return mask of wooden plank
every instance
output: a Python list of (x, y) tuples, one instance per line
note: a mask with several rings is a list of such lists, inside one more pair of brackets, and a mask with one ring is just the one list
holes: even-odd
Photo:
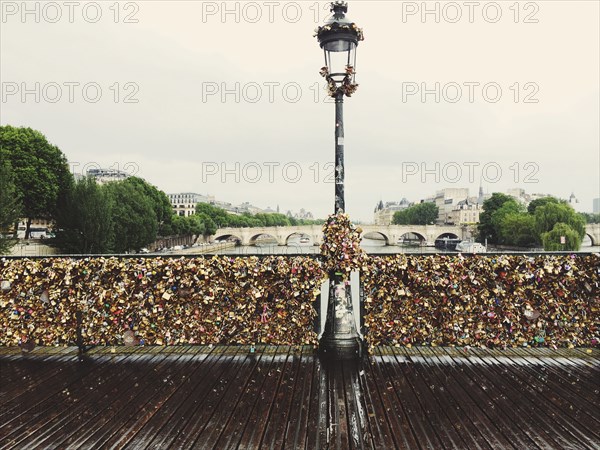
[[(392, 348), (391, 351), (398, 360), (398, 366), (414, 390), (418, 403), (423, 414), (421, 419), (430, 425), (433, 430), (440, 441), (444, 443), (444, 448), (465, 448), (466, 443), (462, 439), (459, 432), (455, 429), (436, 397), (440, 390), (440, 386), (432, 383), (425, 374), (426, 366), (424, 362), (424, 358), (418, 348), (415, 347), (409, 350), (405, 348), (401, 350)], [(412, 364), (404, 364), (401, 360), (409, 360)]]
[(281, 368), (281, 375), (275, 389), (271, 389), (271, 395), (262, 399), (256, 411), (251, 414), (252, 418), (246, 430), (247, 436), (242, 439), (238, 449), (267, 448), (282, 448), (290, 415), (290, 410), (294, 396), (294, 389), (300, 375), (299, 369), (303, 354), (303, 348), (290, 348), (286, 360)]
[(562, 448), (569, 443), (553, 433), (546, 433), (543, 425), (544, 415), (539, 412), (539, 404), (536, 406), (532, 399), (536, 395), (530, 390), (521, 390), (510, 378), (509, 374), (510, 370), (506, 361), (502, 364), (495, 361), (488, 349), (470, 349), (471, 359), (476, 365), (478, 372), (487, 377), (491, 384), (488, 386), (495, 406), (494, 410), (501, 412), (513, 422), (513, 430), (519, 429), (540, 448)]
[(393, 383), (384, 368), (383, 363), (385, 358), (392, 358), (389, 354), (384, 354), (386, 348), (376, 348), (371, 359), (375, 383), (378, 389), (379, 395), (382, 401), (395, 443), (397, 448), (406, 449), (420, 448), (418, 442), (418, 437), (414, 430), (403, 401), (399, 401), (394, 391)]
[(261, 361), (268, 367), (276, 349), (266, 347), (257, 357), (252, 357), (246, 354), (241, 354), (236, 362), (230, 365), (235, 367), (235, 371), (230, 371), (219, 382), (216, 388), (209, 392), (203, 403), (202, 410), (196, 412), (172, 444), (174, 448), (191, 446), (195, 445), (206, 448), (204, 444), (208, 442), (207, 436), (213, 436), (215, 432), (219, 433), (233, 411), (253, 372)]
[(189, 362), (192, 364), (188, 375), (186, 372), (185, 380), (182, 380), (174, 393), (161, 404), (146, 421), (131, 440), (136, 445), (140, 442), (151, 442), (164, 428), (177, 421), (177, 416), (180, 406), (191, 396), (195, 395), (194, 390), (199, 387), (223, 355), (227, 347), (221, 346), (210, 348), (203, 346), (198, 348), (202, 357), (198, 359), (194, 359)]
[(288, 424), (285, 435), (285, 440), (280, 448), (285, 449), (304, 449), (310, 404), (310, 396), (312, 379), (315, 363), (317, 357), (313, 348), (305, 345), (302, 349), (301, 359), (296, 373), (292, 396), (292, 400), (289, 413)]
[[(224, 347), (224, 352), (220, 359), (211, 367), (209, 372), (205, 377), (194, 380), (195, 386), (190, 395), (177, 406), (172, 418), (159, 431), (146, 447), (148, 449), (162, 449), (170, 447), (177, 448), (181, 446), (175, 441), (184, 439), (190, 434), (187, 427), (204, 425), (206, 418), (218, 403), (221, 393), (226, 389), (246, 358), (244, 354), (244, 347)], [(135, 443), (130, 443), (126, 448), (137, 449)], [(256, 347), (259, 352), (260, 347)]]
[(142, 368), (152, 368), (151, 363), (160, 365), (173, 350), (159, 347), (143, 353), (132, 353), (120, 364), (108, 364), (102, 371), (98, 371), (90, 381), (82, 379), (80, 383), (75, 383), (69, 390), (68, 396), (63, 403), (67, 413), (57, 415), (49, 422), (40, 427), (36, 427), (36, 432), (19, 445), (25, 445), (29, 448), (48, 448), (47, 440), (57, 444), (71, 437), (75, 437), (81, 441), (89, 432), (100, 429), (107, 421), (115, 425), (120, 423), (121, 415), (129, 404), (128, 400), (141, 391), (135, 388), (134, 384), (139, 384), (143, 386), (143, 380), (147, 375)]
[(210, 444), (213, 440), (200, 437), (206, 448), (212, 448), (216, 449), (227, 448), (238, 448), (239, 442), (259, 401), (264, 401), (264, 392), (276, 393), (280, 388), (284, 374), (287, 360), (294, 358), (290, 356), (291, 348), (288, 346), (279, 346), (276, 353), (270, 358), (270, 362), (266, 361), (265, 370), (260, 370), (260, 364), (256, 370), (252, 372), (244, 390), (225, 425), (224, 425), (220, 434), (214, 433), (219, 437), (211, 447)]
[(3, 390), (11, 390), (13, 382), (22, 383), (24, 379), (32, 378), (36, 376), (47, 376), (47, 373), (40, 373), (32, 369), (36, 367), (41, 362), (48, 364), (54, 362), (56, 363), (57, 358), (76, 354), (77, 350), (70, 347), (57, 347), (58, 351), (46, 352), (40, 351), (44, 348), (36, 347), (32, 353), (23, 353), (18, 347), (18, 353), (11, 354), (0, 356), (0, 396)]
[(329, 423), (328, 420), (328, 407), (327, 370), (318, 356), (315, 360), (315, 368), (313, 381), (311, 391), (311, 402), (308, 425), (306, 431), (306, 450), (328, 448), (329, 443), (328, 436)]
[(264, 382), (268, 380), (270, 386), (275, 389), (281, 373), (277, 371), (278, 367), (275, 361), (282, 347), (277, 347), (258, 355), (249, 355), (249, 361), (248, 370), (243, 373), (238, 374), (237, 380), (227, 392), (218, 408), (216, 408), (210, 420), (194, 438), (193, 445), (198, 448), (207, 449), (228, 448), (225, 446), (219, 447), (219, 440), (223, 437), (233, 420), (235, 422), (228, 432), (236, 434), (242, 432), (248, 418), (248, 412), (252, 409)]
[(404, 375), (403, 370), (400, 366), (405, 365), (408, 372), (413, 371), (413, 363), (406, 361), (398, 361), (393, 353), (391, 349), (387, 349), (388, 355), (381, 353), (381, 363), (396, 396), (396, 401), (403, 404), (408, 420), (420, 446), (429, 449), (440, 449), (444, 448), (444, 444), (440, 439), (431, 423), (426, 418), (426, 412), (421, 406), (419, 402), (419, 397), (420, 393), (414, 389), (408, 378)]
[(367, 423), (368, 429), (364, 438), (366, 446), (378, 449), (384, 448), (389, 449), (397, 448), (392, 436), (394, 434), (390, 425), (384, 405), (380, 397), (378, 389), (376, 385), (370, 361), (371, 357), (366, 357), (361, 360), (360, 366), (359, 377), (360, 388), (365, 404)]
[[(2, 429), (4, 437), (11, 438), (14, 444), (22, 441), (39, 430), (44, 430), (45, 425), (64, 416), (72, 418), (71, 407), (88, 393), (81, 386), (94, 384), (94, 379), (105, 370), (109, 370), (112, 365), (107, 362), (111, 360), (122, 363), (127, 359), (126, 355), (112, 358), (106, 358), (105, 362), (98, 363), (90, 361), (69, 363), (75, 365), (75, 371), (67, 376), (59, 374), (37, 389), (18, 398), (22, 403), (24, 412), (3, 423)], [(143, 357), (142, 351), (138, 349), (137, 358)]]
[(561, 385), (578, 394), (582, 399), (587, 400), (590, 398), (589, 393), (594, 391), (598, 387), (598, 383), (593, 380), (600, 379), (600, 363), (595, 367), (592, 361), (581, 358), (574, 352), (564, 349), (565, 352), (539, 348), (540, 349), (522, 349), (525, 357), (533, 363), (538, 363), (546, 371), (555, 374)]
[[(0, 437), (11, 433), (22, 424), (43, 414), (46, 409), (57, 405), (56, 395), (62, 392), (68, 392), (68, 388), (82, 378), (91, 375), (96, 368), (93, 363), (85, 362), (81, 363), (66, 355), (67, 360), (63, 361), (63, 357), (59, 357), (58, 371), (50, 371), (53, 375), (49, 377), (41, 377), (33, 383), (26, 383), (22, 386), (14, 386), (3, 399), (4, 405), (10, 405), (2, 412), (0, 430)], [(36, 372), (44, 372), (45, 366), (43, 362), (32, 370)]]
[[(434, 409), (432, 415), (440, 417), (439, 425), (445, 431), (454, 430), (451, 436), (454, 448), (485, 449), (492, 449), (490, 444), (473, 424), (466, 414), (457, 413), (460, 408), (458, 403), (452, 395), (448, 385), (451, 381), (447, 374), (440, 372), (433, 362), (435, 358), (435, 349), (428, 347), (418, 347), (414, 349), (422, 358), (421, 363), (415, 365), (416, 376), (423, 380), (422, 389), (429, 389), (436, 402), (432, 407)], [(409, 357), (405, 351), (398, 349), (396, 355)]]
[(350, 449), (349, 429), (347, 405), (345, 388), (344, 384), (342, 366), (343, 362), (335, 362), (332, 369), (333, 371), (332, 376), (329, 377), (329, 389), (331, 390), (329, 395), (330, 401), (329, 409), (332, 420), (331, 428), (332, 432), (332, 437), (331, 442), (337, 444), (336, 448), (343, 449)]
[(566, 434), (569, 441), (577, 441), (581, 443), (582, 448), (588, 448), (600, 444), (600, 440), (590, 435), (591, 430), (586, 425), (581, 425), (577, 419), (573, 420), (572, 412), (569, 403), (560, 406), (556, 404), (556, 400), (562, 397), (555, 392), (554, 386), (548, 386), (547, 381), (544, 376), (540, 377), (540, 373), (530, 373), (527, 362), (522, 362), (522, 357), (514, 358), (515, 364), (508, 366), (509, 370), (508, 374), (512, 380), (512, 384), (521, 389), (528, 390), (536, 394), (534, 407), (548, 416), (551, 425), (550, 430), (556, 433)]
[[(598, 411), (597, 396), (595, 403), (591, 395), (576, 395), (573, 382), (578, 383), (578, 380), (592, 379), (598, 379), (590, 375), (581, 374), (578, 378), (571, 380), (553, 365), (547, 364), (544, 368), (543, 384), (538, 388), (557, 408), (564, 411), (575, 420), (579, 421), (591, 430), (596, 430), (600, 428), (600, 417), (593, 413)], [(537, 358), (529, 358), (525, 363), (521, 358), (516, 360), (520, 368), (519, 374), (526, 378), (526, 382), (535, 385), (540, 376), (539, 363), (535, 364), (530, 363), (533, 361), (537, 362)], [(593, 392), (592, 389), (597, 389), (598, 385), (590, 381), (588, 392)], [(511, 348), (506, 352), (512, 352)], [(594, 433), (599, 437), (600, 433)]]
[(368, 436), (368, 424), (366, 416), (366, 407), (359, 380), (359, 365), (357, 361), (342, 361), (342, 371), (344, 386), (349, 434), (350, 448), (357, 449), (372, 448), (371, 442)]
[(464, 369), (454, 363), (444, 350), (439, 348), (418, 348), (427, 358), (427, 363), (430, 369), (430, 373), (436, 377), (439, 383), (443, 385), (448, 395), (449, 412), (451, 411), (457, 415), (464, 431), (463, 436), (467, 439), (475, 442), (470, 444), (474, 447), (482, 447), (501, 448), (507, 444), (505, 439), (498, 429), (485, 413), (483, 405), (476, 404), (469, 393), (474, 383), (464, 375)]
[(96, 418), (93, 424), (94, 432), (83, 443), (83, 447), (88, 446), (88, 442), (96, 448), (106, 448), (121, 447), (134, 437), (139, 430), (185, 380), (189, 372), (188, 367), (192, 365), (195, 358), (201, 347), (181, 347), (169, 347), (159, 355), (162, 357), (153, 363), (144, 364), (139, 369), (144, 375), (138, 378), (127, 378), (121, 393), (114, 391), (108, 395), (113, 398), (110, 410), (119, 412), (109, 421), (104, 413)]
[[(48, 387), (51, 382), (58, 380), (64, 380), (72, 375), (78, 376), (81, 370), (81, 364), (75, 355), (65, 354), (52, 359), (52, 365), (46, 370), (36, 370), (30, 371), (26, 378), (17, 383), (17, 386), (3, 386), (9, 393), (4, 396), (3, 401), (10, 402), (23, 395), (31, 395), (40, 386)], [(43, 360), (37, 363), (30, 360), (32, 366), (42, 368), (44, 363)], [(19, 403), (26, 401), (26, 397), (19, 399)], [(15, 360), (12, 364), (19, 365), (19, 361)], [(4, 417), (0, 417), (0, 421), (4, 421)]]
[(473, 423), (474, 429), (482, 434), (492, 448), (517, 448), (505, 434), (504, 427), (496, 422), (494, 413), (491, 409), (489, 400), (481, 393), (482, 386), (468, 376), (467, 363), (462, 361), (468, 358), (467, 354), (455, 349), (438, 348), (434, 355), (433, 361), (441, 372), (451, 377), (446, 386), (465, 415)]

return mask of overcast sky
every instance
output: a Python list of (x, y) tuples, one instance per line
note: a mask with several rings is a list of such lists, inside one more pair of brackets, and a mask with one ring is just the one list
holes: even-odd
[[(324, 57), (312, 32), (327, 16), (327, 2), (201, 2), (197, 1), (87, 2), (2, 2), (0, 78), (2, 83), (1, 123), (38, 129), (66, 154), (75, 172), (95, 166), (119, 168), (142, 177), (168, 193), (191, 192), (213, 195), (220, 200), (296, 211), (303, 207), (321, 218), (332, 212), (334, 185), (329, 182), (334, 154), (334, 104), (328, 104), (319, 71)], [(592, 199), (600, 196), (599, 87), (599, 1), (485, 2), (350, 2), (348, 16), (365, 30), (365, 41), (359, 44), (357, 68), (358, 93), (345, 100), (346, 209), (355, 220), (370, 221), (378, 200), (422, 199), (445, 187), (469, 187), (475, 196), (481, 180), (487, 193), (516, 187), (566, 198), (574, 191), (581, 211), (592, 211)]]

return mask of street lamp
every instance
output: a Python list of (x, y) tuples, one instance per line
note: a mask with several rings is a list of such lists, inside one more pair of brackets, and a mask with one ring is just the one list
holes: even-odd
[(344, 188), (344, 136), (343, 113), (343, 101), (344, 95), (350, 97), (356, 90), (358, 86), (355, 81), (356, 73), (356, 51), (359, 41), (363, 39), (363, 31), (345, 16), (348, 9), (347, 3), (343, 1), (336, 1), (331, 3), (331, 11), (333, 15), (326, 21), (324, 26), (317, 28), (316, 35), (320, 45), (324, 52), (325, 67), (323, 66), (320, 73), (328, 83), (328, 94), (335, 99), (336, 111), (335, 146), (335, 213), (343, 213), (345, 209)]
[[(355, 81), (356, 51), (359, 41), (363, 40), (363, 31), (345, 16), (348, 9), (347, 3), (343, 1), (336, 1), (331, 3), (332, 16), (320, 27), (316, 30), (316, 36), (324, 53), (325, 64), (319, 73), (326, 79), (329, 95), (335, 99), (335, 194), (334, 211), (336, 215), (345, 213), (344, 182), (344, 139), (343, 106), (344, 95), (350, 97), (356, 90), (358, 86)], [(353, 311), (350, 284), (347, 272), (333, 270), (329, 275), (330, 281), (326, 323), (319, 347), (322, 354), (332, 359), (353, 359), (361, 354), (362, 342), (357, 331)]]

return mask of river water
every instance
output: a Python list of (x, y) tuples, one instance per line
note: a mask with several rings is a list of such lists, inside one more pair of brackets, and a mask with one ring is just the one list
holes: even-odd
[[(295, 255), (300, 254), (309, 255), (318, 254), (320, 250), (319, 246), (315, 246), (311, 244), (302, 243), (292, 237), (287, 246), (279, 246), (273, 242), (260, 243), (254, 246), (235, 247), (216, 252), (219, 255), (282, 255), (291, 254)], [(412, 254), (436, 254), (443, 253), (456, 254), (456, 252), (439, 250), (434, 247), (415, 247), (396, 245), (390, 246), (386, 246), (384, 241), (380, 240), (366, 238), (362, 240), (361, 245), (368, 254), (397, 254), (401, 253)], [(598, 252), (599, 247), (592, 247), (590, 242), (588, 243), (584, 242), (580, 250), (582, 252)], [(516, 251), (512, 250), (506, 253), (513, 253)], [(500, 253), (501, 251), (495, 251), (493, 253)]]

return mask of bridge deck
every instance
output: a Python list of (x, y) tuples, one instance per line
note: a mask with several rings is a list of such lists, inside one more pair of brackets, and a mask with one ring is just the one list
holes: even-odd
[(446, 348), (377, 348), (374, 355), (360, 363), (322, 364), (309, 347), (258, 347), (255, 355), (249, 355), (247, 347), (140, 347), (136, 348), (98, 348), (90, 351), (84, 362), (78, 362), (74, 348), (38, 348), (25, 356), (17, 349), (0, 348), (0, 448), (199, 448), (208, 449), (287, 448), (365, 448), (388, 449), (396, 448), (471, 449), (600, 448), (600, 350), (495, 349), (465, 350)]

